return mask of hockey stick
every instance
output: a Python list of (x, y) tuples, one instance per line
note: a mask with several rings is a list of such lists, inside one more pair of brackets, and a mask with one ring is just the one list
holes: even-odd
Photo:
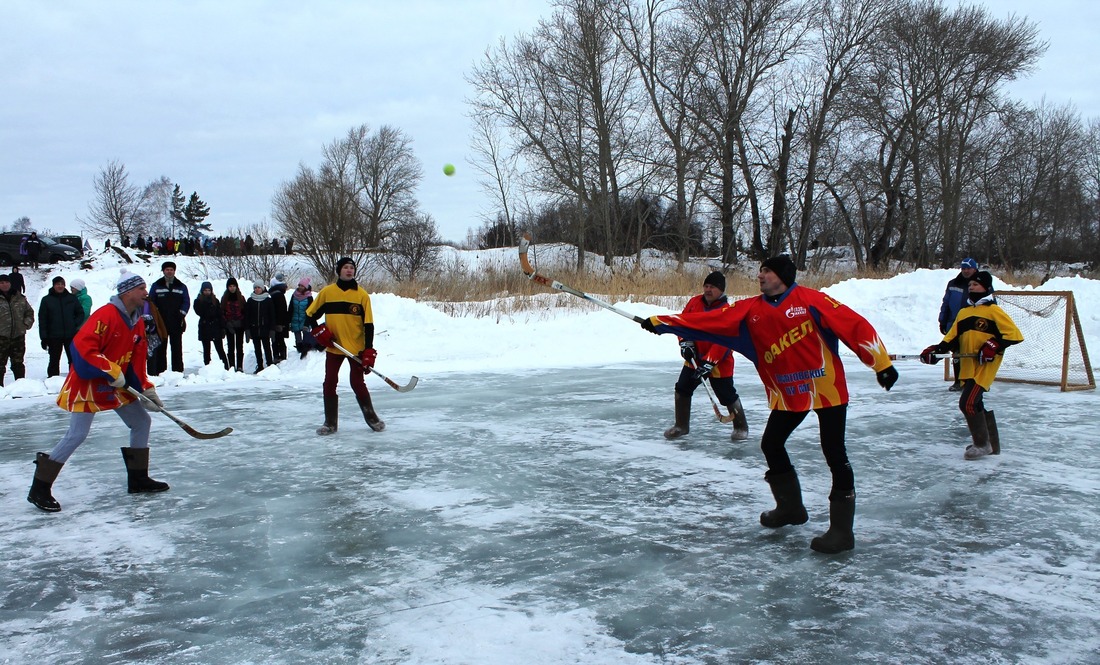
[(397, 391), (402, 393), (410, 391), (415, 388), (418, 382), (418, 377), (412, 376), (408, 384), (401, 386), (377, 370), (373, 367), (365, 365), (360, 357), (352, 353), (334, 341), (332, 341), (332, 346), (340, 351), (350, 358), (357, 362), (366, 370), (377, 375), (387, 383), (391, 387)]
[[(719, 421), (726, 424), (733, 422), (734, 416), (732, 413), (725, 417), (721, 412), (719, 404), (717, 401), (708, 384), (709, 383), (705, 377), (701, 377), (700, 381), (703, 386), (706, 393), (712, 404), (716, 416)], [(694, 369), (698, 369), (693, 358), (689, 362)]]
[[(207, 440), (220, 438), (229, 434), (233, 431), (233, 427), (227, 427), (218, 432), (212, 433), (204, 433), (196, 430), (188, 424), (171, 413), (163, 407), (157, 406), (157, 410), (181, 427), (187, 434), (197, 439)], [(128, 385), (125, 390), (141, 402), (143, 400), (152, 404), (151, 400), (140, 392)]]
[[(891, 360), (921, 360), (921, 354), (888, 354), (888, 358)], [(941, 358), (974, 358), (978, 357), (978, 354), (967, 354), (943, 355), (935, 354), (937, 364)]]
[(377, 375), (381, 378), (391, 387), (399, 392), (407, 392), (412, 390), (418, 384), (418, 377), (412, 376), (410, 382), (404, 386), (398, 384), (374, 368), (365, 364), (359, 356), (352, 353), (336, 342), (333, 333), (328, 329), (326, 324), (321, 324), (311, 328), (310, 333), (319, 344), (326, 347), (330, 346), (337, 349), (349, 358), (357, 362), (366, 370)]
[(529, 262), (527, 254), (531, 238), (526, 232), (521, 239), (518, 248), (521, 268), (528, 279), (544, 286), (560, 291), (571, 294), (588, 301), (640, 324), (646, 319), (628, 313), (608, 303), (586, 293), (572, 288), (557, 281), (538, 274)]

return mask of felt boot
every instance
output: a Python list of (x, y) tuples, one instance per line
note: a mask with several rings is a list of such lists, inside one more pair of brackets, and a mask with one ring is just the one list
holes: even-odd
[(34, 461), (36, 468), (27, 500), (43, 511), (50, 512), (57, 512), (61, 510), (61, 506), (52, 495), (52, 485), (64, 464), (50, 459), (47, 453), (38, 452)]
[(385, 429), (385, 423), (380, 420), (373, 408), (370, 396), (368, 394), (362, 397), (357, 397), (358, 404), (364, 416), (366, 422), (373, 431), (381, 431)]
[(763, 526), (771, 528), (777, 528), (787, 525), (799, 525), (808, 522), (808, 514), (803, 504), (800, 485), (796, 472), (793, 468), (789, 471), (781, 474), (766, 473), (765, 479), (769, 484), (777, 505), (775, 509), (761, 513), (760, 521)]
[(855, 492), (851, 491), (845, 495), (837, 498), (830, 497), (830, 525), (828, 530), (822, 535), (812, 539), (810, 546), (815, 551), (828, 554), (834, 554), (854, 548), (854, 534), (853, 529), (855, 502)]
[(747, 420), (740, 398), (738, 396), (730, 406), (730, 411), (733, 416), (733, 430), (731, 434), (731, 441), (737, 442), (748, 439), (749, 431)]
[(324, 407), (324, 424), (315, 431), (319, 435), (327, 435), (335, 433), (338, 425), (338, 407), (339, 399), (337, 395), (323, 397)]
[(993, 411), (985, 411), (985, 417), (989, 441), (992, 455), (1000, 455), (1000, 447), (999, 434), (995, 417)]
[(675, 439), (688, 434), (690, 430), (689, 426), (691, 406), (690, 397), (682, 395), (677, 392), (674, 395), (675, 424), (664, 432), (665, 439)]
[(985, 412), (981, 412), (973, 414), (966, 414), (966, 421), (972, 437), (973, 443), (967, 446), (964, 453), (964, 459), (969, 460), (975, 460), (988, 455), (992, 454), (992, 448), (990, 443), (986, 417)]
[(150, 478), (148, 474), (149, 462), (149, 448), (142, 448), (122, 447), (121, 451), (126, 466), (128, 479), (128, 493), (143, 493), (162, 492), (170, 489), (168, 484)]

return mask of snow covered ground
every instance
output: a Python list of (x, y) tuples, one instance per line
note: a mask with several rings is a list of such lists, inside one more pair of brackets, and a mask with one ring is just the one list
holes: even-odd
[[(772, 531), (759, 526), (758, 513), (772, 506), (757, 441), (768, 411), (756, 373), (741, 359), (737, 379), (754, 437), (734, 445), (698, 392), (689, 437), (672, 444), (659, 434), (672, 420), (672, 386), (679, 368), (675, 338), (650, 336), (614, 313), (556, 308), (510, 316), (452, 318), (405, 298), (376, 294), (378, 368), (400, 383), (418, 374), (418, 388), (402, 395), (368, 378), (386, 432), (372, 433), (357, 416), (345, 385), (339, 434), (318, 439), (322, 357), (293, 358), (254, 377), (202, 366), (199, 345), (189, 331), (184, 372), (157, 378), (167, 407), (200, 431), (235, 427), (230, 437), (206, 443), (191, 438), (166, 418), (154, 415), (152, 475), (173, 485), (164, 495), (127, 495), (121, 454), (126, 431), (112, 414), (101, 416), (54, 486), (64, 511), (48, 516), (25, 502), (34, 451), (51, 449), (68, 422), (52, 401), (61, 379), (44, 380), (46, 355), (31, 344), (28, 378), (0, 390), (0, 502), (0, 552), (5, 578), (0, 597), (0, 662), (284, 663), (821, 663), (1096, 663), (1100, 636), (1100, 463), (1095, 452), (1097, 393), (997, 383), (986, 402), (999, 415), (1003, 455), (965, 463), (966, 429), (940, 368), (899, 361), (900, 381), (889, 394), (879, 389), (871, 372), (851, 358), (848, 440), (857, 482), (856, 551), (833, 558), (812, 553), (807, 542), (827, 526), (828, 473), (817, 447), (815, 418), (807, 419), (788, 445), (803, 482), (811, 523)], [(885, 280), (849, 280), (827, 290), (872, 320), (893, 353), (914, 353), (939, 339), (935, 321), (942, 289), (954, 272), (924, 270)], [(1082, 278), (1056, 278), (1042, 289), (1075, 291), (1089, 348), (1100, 349), (1100, 285)], [(96, 306), (107, 300), (118, 266), (104, 265), (83, 273)], [(195, 291), (205, 277), (198, 260), (179, 259), (179, 276)], [(63, 267), (27, 281), (35, 306), (53, 275), (77, 276)], [(661, 311), (651, 304), (617, 303), (637, 315)], [(152, 282), (158, 263), (138, 272)]]

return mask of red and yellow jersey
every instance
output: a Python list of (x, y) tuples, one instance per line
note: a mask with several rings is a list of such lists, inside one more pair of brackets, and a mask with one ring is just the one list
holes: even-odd
[[(977, 354), (981, 346), (989, 339), (996, 339), (1003, 348), (1023, 341), (1023, 335), (1007, 313), (991, 299), (982, 301), (972, 306), (965, 306), (960, 310), (956, 319), (942, 341), (951, 349), (964, 356)], [(998, 353), (992, 362), (981, 363), (974, 357), (960, 357), (959, 380), (974, 379), (976, 383), (986, 390), (990, 389), (1003, 359), (1003, 353)]]
[(658, 333), (675, 333), (683, 338), (714, 343), (733, 349), (753, 362), (766, 389), (770, 408), (785, 411), (803, 411), (846, 404), (848, 396), (842, 360), (838, 355), (839, 341), (854, 351), (862, 362), (878, 372), (892, 364), (884, 344), (868, 321), (851, 309), (819, 291), (795, 285), (773, 303), (762, 296), (738, 301), (728, 308), (692, 314), (666, 315), (651, 318)]
[[(732, 351), (728, 348), (711, 342), (703, 341), (696, 341), (697, 354), (700, 361), (708, 361), (714, 363), (715, 367), (711, 373), (711, 377), (724, 378), (732, 377), (734, 373), (734, 360)], [(690, 299), (683, 309), (682, 314), (713, 311), (726, 308), (730, 306), (726, 296), (723, 296), (708, 306), (702, 294)], [(691, 364), (685, 361), (685, 365)]]
[[(324, 316), (324, 321), (329, 330), (334, 334), (335, 341), (351, 353), (356, 355), (369, 346), (373, 347), (373, 316), (369, 294), (361, 287), (357, 285), (353, 288), (342, 288), (338, 282), (322, 288), (306, 311), (307, 316), (314, 319)], [(343, 354), (340, 350), (333, 348), (327, 348), (328, 353)]]
[(115, 303), (116, 297), (111, 302), (97, 309), (81, 327), (72, 341), (72, 365), (56, 401), (60, 407), (71, 412), (95, 412), (114, 409), (137, 399), (128, 393), (110, 386), (109, 382), (121, 375), (125, 376), (127, 385), (142, 391), (152, 386), (146, 374), (146, 340), (144, 323), (140, 317), (129, 319)]

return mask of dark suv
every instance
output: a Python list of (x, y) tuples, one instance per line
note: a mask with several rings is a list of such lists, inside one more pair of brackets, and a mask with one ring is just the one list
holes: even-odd
[[(38, 256), (38, 260), (43, 263), (55, 263), (65, 260), (75, 260), (81, 257), (81, 252), (73, 247), (59, 242), (52, 237), (39, 235), (38, 239), (41, 243), (41, 249)], [(14, 265), (16, 261), (26, 263), (26, 258), (20, 255), (20, 246), (23, 238), (30, 234), (19, 232), (0, 233), (0, 266), (9, 266)]]

